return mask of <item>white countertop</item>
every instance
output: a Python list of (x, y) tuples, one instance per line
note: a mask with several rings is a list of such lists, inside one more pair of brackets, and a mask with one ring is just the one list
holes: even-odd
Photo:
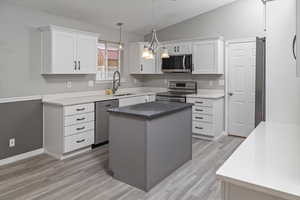
[[(136, 96), (149, 95), (155, 95), (156, 93), (168, 91), (167, 90), (166, 88), (129, 88), (127, 89), (123, 89), (117, 93), (122, 94), (127, 93), (131, 93), (134, 95), (120, 96), (106, 95), (105, 96), (104, 91), (95, 91), (91, 92), (75, 93), (61, 94), (44, 96), (43, 99), (43, 103), (48, 104), (50, 104), (62, 106), (67, 106), (80, 104), (91, 103), (99, 101), (103, 101), (107, 100), (116, 99), (127, 98)], [(197, 98), (220, 98), (224, 97), (224, 93), (220, 90), (198, 90), (198, 93), (193, 95), (189, 95), (186, 97)]]
[(300, 126), (294, 125), (281, 124), (266, 122), (259, 125), (244, 142), (223, 165), (217, 172), (217, 176), (222, 180), (251, 189), (267, 193), (271, 195), (286, 199), (296, 200), (300, 200)]
[(56, 105), (65, 106), (75, 105), (80, 104), (93, 103), (98, 101), (102, 101), (116, 99), (127, 98), (136, 96), (151, 95), (155, 95), (155, 93), (153, 92), (135, 92), (134, 94), (125, 96), (121, 96), (105, 95), (101, 94), (97, 95), (91, 95), (74, 97), (62, 98), (47, 100), (43, 100), (43, 103)]
[(224, 90), (208, 89), (201, 89), (197, 91), (197, 94), (186, 95), (188, 96), (186, 97), (193, 98), (203, 98), (214, 99), (223, 98), (225, 96), (224, 91)]

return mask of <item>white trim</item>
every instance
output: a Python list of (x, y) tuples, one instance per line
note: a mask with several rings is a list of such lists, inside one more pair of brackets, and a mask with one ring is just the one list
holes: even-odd
[(39, 155), (44, 153), (44, 149), (42, 148), (40, 149), (39, 149), (25, 153), (14, 156), (0, 160), (0, 166), (1, 166), (12, 163), (22, 160), (35, 156)]
[(86, 147), (82, 149), (69, 153), (70, 154), (61, 155), (49, 152), (46, 150), (45, 149), (45, 153), (49, 155), (50, 156), (54, 157), (55, 159), (62, 160), (78, 155), (84, 153), (88, 152), (92, 150), (91, 146), (87, 147)]
[(42, 99), (42, 96), (27, 96), (23, 97), (16, 97), (4, 98), (0, 98), (0, 103), (5, 103), (14, 102), (27, 101), (34, 100), (38, 100)]
[(248, 38), (242, 38), (230, 40), (226, 40), (226, 43), (225, 41), (226, 47), (228, 44), (237, 43), (245, 43), (252, 42), (256, 42), (256, 37), (250, 37)]

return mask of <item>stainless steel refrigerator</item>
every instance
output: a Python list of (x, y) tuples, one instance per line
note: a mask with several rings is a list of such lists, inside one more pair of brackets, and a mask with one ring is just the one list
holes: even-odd
[(256, 89), (255, 96), (255, 128), (260, 122), (265, 121), (266, 111), (266, 38), (261, 38), (257, 37), (256, 40), (256, 81), (255, 85)]

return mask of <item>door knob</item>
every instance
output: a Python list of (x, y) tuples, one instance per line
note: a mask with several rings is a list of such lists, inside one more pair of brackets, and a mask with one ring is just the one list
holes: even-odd
[(229, 96), (233, 96), (233, 93), (229, 92), (228, 94)]

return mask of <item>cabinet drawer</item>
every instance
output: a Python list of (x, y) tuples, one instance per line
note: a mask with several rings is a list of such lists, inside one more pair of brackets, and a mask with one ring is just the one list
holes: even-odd
[(73, 135), (87, 131), (92, 130), (94, 130), (94, 121), (92, 122), (79, 124), (70, 126), (66, 126), (64, 129), (64, 135), (66, 136)]
[(210, 123), (201, 122), (197, 122), (193, 121), (193, 128), (192, 126), (193, 133), (198, 134), (206, 135), (210, 136), (214, 136), (212, 128), (212, 124)]
[(210, 107), (197, 106), (193, 106), (193, 113), (199, 114), (203, 114), (212, 115), (213, 113), (213, 109)]
[(208, 99), (196, 98), (188, 98), (187, 101), (188, 103), (192, 103), (196, 106), (212, 107), (213, 105), (213, 100)]
[(212, 123), (213, 120), (211, 115), (206, 115), (193, 113), (193, 120), (198, 121), (207, 122)]
[(94, 110), (94, 103), (89, 103), (91, 104), (84, 104), (80, 105), (68, 106), (64, 107), (64, 115), (66, 116), (80, 114), (84, 113), (93, 112)]
[(67, 126), (83, 123), (85, 123), (89, 122), (94, 121), (94, 112), (90, 113), (86, 113), (77, 115), (67, 116), (65, 117), (64, 121), (64, 125)]
[(94, 133), (93, 131), (89, 131), (80, 134), (69, 136), (64, 138), (64, 153), (70, 152), (81, 148), (86, 147), (93, 144), (94, 142)]

